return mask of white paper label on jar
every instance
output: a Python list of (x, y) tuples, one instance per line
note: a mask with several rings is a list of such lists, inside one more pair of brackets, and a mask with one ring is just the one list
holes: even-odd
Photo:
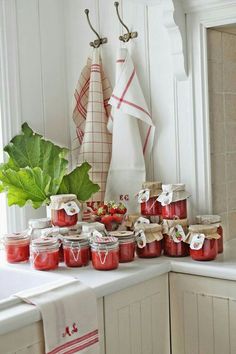
[(67, 215), (74, 215), (79, 213), (80, 211), (80, 209), (77, 204), (73, 201), (65, 203), (64, 203), (63, 207)]
[(157, 199), (160, 203), (161, 201), (161, 205), (163, 206), (168, 205), (172, 202), (173, 198), (173, 192), (163, 192)]
[(150, 190), (148, 189), (142, 189), (142, 191), (141, 189), (137, 195), (138, 199), (138, 203), (144, 203), (148, 201), (150, 197)]
[(185, 240), (186, 236), (182, 226), (181, 225), (177, 225), (172, 228), (171, 227), (170, 234), (171, 235), (174, 242), (176, 243), (180, 243), (180, 242)]
[(139, 217), (136, 222), (135, 221), (134, 227), (135, 229), (138, 225), (143, 224), (150, 224), (150, 220), (146, 218), (142, 217)]
[(191, 241), (190, 246), (191, 249), (194, 250), (200, 250), (203, 246), (205, 238), (205, 235), (203, 234), (194, 234)]
[(144, 248), (146, 245), (146, 238), (145, 234), (143, 230), (140, 230), (136, 232), (135, 235), (135, 239), (137, 243), (137, 246), (140, 248)]

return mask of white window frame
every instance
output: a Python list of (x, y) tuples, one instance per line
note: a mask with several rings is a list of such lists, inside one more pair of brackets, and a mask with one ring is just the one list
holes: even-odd
[[(0, 3), (0, 79), (1, 106), (2, 130), (1, 132), (2, 136), (3, 146), (7, 144), (13, 136), (19, 132), (22, 120), (21, 119), (20, 94), (19, 85), (19, 72), (17, 44), (17, 37), (16, 4), (14, 0), (1, 0)], [(23, 229), (25, 224), (25, 214), (24, 209), (13, 206), (11, 207), (7, 207), (7, 231), (10, 232), (14, 231), (15, 232)]]

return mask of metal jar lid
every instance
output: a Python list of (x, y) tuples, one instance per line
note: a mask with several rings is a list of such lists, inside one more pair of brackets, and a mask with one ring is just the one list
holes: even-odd
[(99, 237), (97, 236), (91, 240), (91, 244), (90, 244), (92, 249), (97, 249), (101, 250), (114, 249), (118, 247), (119, 245), (118, 238), (110, 236)]
[(81, 238), (81, 234), (76, 234), (78, 235), (74, 235), (64, 236), (63, 239), (63, 245), (73, 247), (80, 247), (89, 246), (89, 242), (88, 238), (82, 237)]
[(134, 240), (135, 238), (134, 232), (130, 231), (113, 231), (109, 233), (110, 236), (115, 237), (119, 240), (119, 243), (130, 241)]
[(45, 250), (50, 249), (59, 248), (59, 243), (57, 238), (55, 237), (40, 237), (42, 238), (38, 238), (32, 241), (32, 248), (35, 248), (39, 250)]

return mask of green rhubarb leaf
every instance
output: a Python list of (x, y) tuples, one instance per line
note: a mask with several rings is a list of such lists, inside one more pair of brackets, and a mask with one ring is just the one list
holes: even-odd
[(79, 201), (83, 202), (84, 201), (88, 200), (94, 193), (98, 192), (100, 188), (98, 184), (94, 184), (90, 179), (88, 173), (91, 168), (91, 166), (86, 162), (84, 162), (84, 163), (74, 169), (70, 174), (66, 175), (63, 179), (58, 193), (65, 194), (69, 193), (76, 194)]
[(60, 185), (67, 168), (68, 162), (65, 158), (68, 153), (68, 149), (60, 147), (42, 138), (42, 136), (36, 133), (29, 127), (27, 123), (22, 124), (22, 132), (13, 138), (10, 142), (3, 150), (9, 155), (9, 161), (5, 165), (4, 170), (10, 168), (18, 172), (22, 168), (28, 167), (32, 169), (38, 166), (46, 175), (51, 177), (51, 180), (49, 189), (51, 194), (57, 194)]
[(0, 187), (0, 191), (7, 191), (8, 205), (10, 206), (15, 204), (22, 207), (26, 204), (31, 204), (35, 208), (39, 208), (42, 204), (46, 204), (48, 201), (48, 196), (50, 188), (51, 177), (43, 172), (41, 168), (37, 167), (31, 168), (27, 167), (21, 169), (17, 171), (10, 169), (4, 170), (0, 170), (0, 178), (1, 182)]

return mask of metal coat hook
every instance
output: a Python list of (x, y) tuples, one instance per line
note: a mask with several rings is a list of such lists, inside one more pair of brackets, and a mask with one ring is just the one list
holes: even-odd
[(89, 16), (89, 9), (85, 9), (85, 13), (87, 17), (87, 19), (89, 26), (93, 32), (94, 32), (98, 39), (97, 39), (92, 42), (90, 42), (90, 46), (94, 47), (92, 48), (97, 48), (101, 45), (108, 42), (107, 38), (105, 37), (106, 38), (101, 38), (98, 33), (93, 27), (90, 21)]
[(122, 25), (127, 31), (128, 32), (123, 35), (119, 36), (119, 39), (124, 42), (128, 42), (129, 40), (137, 37), (138, 36), (138, 32), (130, 32), (129, 28), (125, 25), (120, 16), (118, 8), (119, 6), (119, 2), (115, 2), (114, 5), (116, 8), (117, 15), (119, 20)]

